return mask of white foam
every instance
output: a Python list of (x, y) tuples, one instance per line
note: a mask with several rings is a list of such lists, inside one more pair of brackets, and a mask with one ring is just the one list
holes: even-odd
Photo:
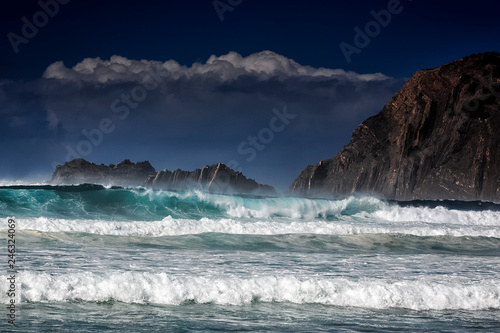
[(381, 200), (371, 197), (360, 197), (362, 198), (351, 197), (341, 200), (333, 200), (311, 199), (291, 197), (268, 198), (260, 199), (245, 198), (234, 196), (216, 195), (199, 192), (193, 193), (201, 200), (211, 203), (224, 209), (229, 216), (236, 218), (258, 218), (287, 217), (295, 219), (305, 219), (324, 218), (328, 216), (340, 216), (343, 211), (350, 205), (355, 205), (360, 206), (371, 211), (380, 208), (385, 205)]
[(38, 181), (18, 180), (14, 180), (0, 179), (0, 186), (41, 186), (48, 185), (51, 184), (47, 181)]
[(170, 192), (163, 192), (162, 195), (175, 196), (184, 199), (191, 197), (195, 197), (199, 200), (207, 202), (222, 208), (231, 218), (248, 218), (269, 219), (277, 217), (285, 217), (304, 220), (321, 219), (328, 217), (334, 217), (338, 219), (344, 219), (347, 215), (372, 220), (395, 222), (418, 222), (442, 224), (481, 225), (500, 226), (500, 212), (491, 210), (477, 211), (454, 210), (439, 206), (434, 208), (422, 207), (402, 207), (395, 204), (389, 204), (377, 198), (371, 197), (351, 197), (341, 200), (327, 200), (287, 197), (255, 199), (233, 196), (217, 195), (200, 192), (192, 192), (181, 194)]
[(392, 205), (386, 207), (371, 214), (373, 217), (387, 221), (402, 222), (421, 222), (441, 224), (479, 225), (500, 226), (500, 212), (490, 211), (491, 210), (477, 211), (467, 211), (447, 209), (441, 206), (435, 208), (421, 207), (403, 207)]
[(341, 221), (329, 221), (321, 220), (307, 221), (284, 219), (261, 220), (223, 219), (213, 219), (203, 218), (199, 220), (187, 219), (175, 219), (169, 216), (160, 221), (111, 221), (68, 219), (32, 218), (17, 220), (17, 230), (34, 230), (44, 232), (78, 232), (107, 235), (156, 237), (207, 233), (211, 232), (230, 234), (267, 235), (294, 234), (315, 234), (338, 235), (367, 234), (390, 234), (395, 233), (422, 236), (440, 236), (447, 235), (459, 237), (464, 236), (479, 236), (500, 238), (500, 228), (494, 228), (490, 226), (472, 225), (468, 226), (413, 222), (369, 222), (369, 220), (357, 220), (351, 217), (347, 217)]
[[(469, 310), (492, 309), (500, 309), (500, 280), (490, 280), (467, 284), (460, 283), (427, 281), (423, 280), (411, 281), (362, 280), (356, 281), (338, 278), (301, 278), (294, 276), (266, 276), (247, 278), (234, 277), (175, 276), (163, 273), (117, 272), (88, 272), (50, 275), (46, 273), (30, 272), (25, 271), (18, 274), (22, 302), (53, 302), (86, 301), (92, 302), (112, 300), (129, 303), (181, 304), (185, 302), (209, 303), (227, 305), (241, 305), (256, 302), (271, 302), (314, 303), (338, 306), (349, 306), (375, 308), (404, 308), (418, 310), (464, 309)], [(8, 299), (5, 293), (0, 296), (2, 303), (6, 303)], [(7, 277), (1, 276), (3, 280)]]

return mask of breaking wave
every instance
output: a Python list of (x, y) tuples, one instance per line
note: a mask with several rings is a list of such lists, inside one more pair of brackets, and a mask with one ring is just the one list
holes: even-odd
[(458, 225), (496, 226), (500, 224), (500, 205), (484, 203), (436, 202), (423, 202), (405, 203), (389, 202), (373, 197), (351, 197), (340, 200), (310, 199), (291, 197), (249, 197), (220, 195), (194, 191), (186, 193), (114, 187), (110, 188), (90, 184), (77, 186), (32, 186), (0, 187), (0, 208), (4, 216), (15, 216), (21, 218), (77, 219), (119, 221), (155, 221), (159, 224), (172, 222), (165, 218), (182, 219), (206, 221), (218, 220), (222, 223), (228, 219), (249, 220), (262, 220), (291, 219), (298, 221), (364, 221), (413, 222)]
[[(173, 276), (166, 273), (114, 272), (105, 272), (99, 273), (87, 272), (50, 275), (46, 273), (31, 272), (25, 271), (18, 276), (22, 284), (21, 302), (73, 302), (77, 301), (96, 302), (118, 301), (128, 303), (146, 303), (179, 305), (187, 303), (205, 303), (227, 305), (241, 305), (259, 302), (287, 302), (300, 304), (309, 303), (337, 306), (350, 306), (382, 309), (387, 308), (401, 308), (419, 310), (463, 309), (467, 310), (500, 309), (500, 280), (484, 280), (480, 282), (458, 283), (449, 280), (440, 282), (420, 280), (396, 281), (363, 279), (358, 281), (341, 278), (305, 278), (293, 276), (267, 276), (246, 278), (236, 277)], [(1, 295), (2, 303), (7, 301), (6, 295)]]

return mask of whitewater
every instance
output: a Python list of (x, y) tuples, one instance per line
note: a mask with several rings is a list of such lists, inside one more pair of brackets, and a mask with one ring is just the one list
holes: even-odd
[[(208, 331), (212, 330), (293, 331), (379, 331), (398, 330), (421, 331), (500, 331), (500, 205), (484, 202), (438, 201), (395, 202), (368, 196), (355, 196), (338, 200), (289, 197), (262, 197), (212, 194), (198, 191), (178, 192), (92, 185), (58, 186), (16, 184), (0, 186), (1, 231), (6, 239), (8, 218), (16, 221), (16, 263), (18, 268), (16, 300), (19, 314), (16, 327), (8, 327), (6, 319), (0, 327), (19, 332), (58, 331)], [(0, 303), (7, 305), (10, 300), (4, 291), (0, 296)], [(8, 276), (6, 267), (0, 274), (0, 279), (6, 281)]]

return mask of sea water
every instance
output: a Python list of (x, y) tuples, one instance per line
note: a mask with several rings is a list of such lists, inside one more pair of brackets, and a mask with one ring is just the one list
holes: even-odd
[[(352, 197), (341, 200), (310, 199), (289, 197), (250, 197), (210, 194), (196, 191), (188, 192), (153, 191), (144, 189), (81, 185), (77, 186), (0, 186), (0, 217), (4, 256), (0, 278), (4, 287), (0, 299), (3, 304), (1, 331), (36, 332), (156, 331), (163, 332), (213, 331), (334, 331), (357, 332), (395, 331), (500, 331), (500, 206), (492, 203), (447, 201), (390, 202), (371, 197)], [(15, 220), (16, 258), (16, 297), (9, 297), (7, 254), (8, 219)], [(13, 298), (16, 303), (15, 326), (8, 324), (8, 305)]]

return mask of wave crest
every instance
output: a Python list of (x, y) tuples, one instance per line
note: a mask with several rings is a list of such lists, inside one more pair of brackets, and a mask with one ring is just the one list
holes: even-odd
[[(469, 310), (500, 309), (500, 289), (498, 280), (484, 281), (479, 283), (461, 284), (450, 282), (410, 281), (352, 280), (337, 278), (302, 278), (294, 276), (267, 276), (247, 278), (229, 277), (210, 277), (174, 276), (164, 273), (114, 272), (104, 273), (76, 273), (53, 275), (31, 272), (21, 272), (18, 279), (22, 282), (21, 302), (67, 302), (76, 301), (101, 302), (113, 300), (128, 303), (182, 304), (188, 302), (228, 305), (242, 305), (257, 302), (288, 302), (301, 304), (310, 303), (338, 306), (348, 306), (374, 308), (401, 308), (421, 310), (465, 309)], [(6, 296), (2, 295), (2, 303), (7, 302)]]
[[(74, 232), (104, 235), (150, 237), (172, 236), (193, 234), (212, 233), (260, 235), (307, 234), (340, 235), (371, 234), (405, 234), (419, 236), (454, 236), (489, 237), (500, 238), (500, 228), (493, 228), (489, 225), (461, 225), (414, 222), (385, 221), (371, 219), (361, 220), (348, 217), (340, 221), (326, 221), (318, 220), (306, 221), (283, 219), (264, 220), (256, 219), (248, 220), (223, 218), (219, 219), (203, 218), (199, 220), (189, 219), (176, 219), (169, 216), (160, 221), (112, 221), (59, 219), (39, 218), (18, 220), (18, 230), (34, 230), (44, 232)], [(500, 221), (496, 220), (497, 226)]]

